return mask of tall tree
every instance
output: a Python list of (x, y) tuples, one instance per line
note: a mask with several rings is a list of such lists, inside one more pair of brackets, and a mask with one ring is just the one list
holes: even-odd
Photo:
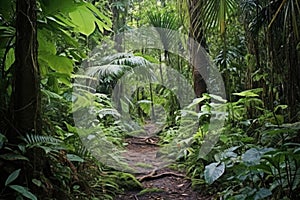
[[(250, 86), (263, 87), (263, 98), (265, 105), (272, 111), (277, 104), (284, 104), (288, 105), (288, 121), (296, 121), (298, 113), (297, 109), (299, 102), (300, 93), (299, 92), (300, 85), (299, 78), (300, 72), (299, 49), (300, 37), (299, 33), (300, 25), (299, 21), (300, 11), (299, 1), (295, 0), (280, 0), (274, 1), (267, 0), (263, 1), (256, 1), (252, 9), (256, 12), (251, 15), (245, 15), (249, 18), (245, 22), (246, 31), (249, 35), (247, 38), (249, 56), (254, 57), (254, 62), (256, 66), (256, 69), (250, 69), (249, 71), (260, 76), (259, 81), (254, 85), (250, 84)], [(252, 8), (251, 7), (249, 2), (245, 0), (244, 5), (248, 5), (246, 8)], [(248, 9), (247, 13), (251, 13)]]
[(123, 38), (122, 32), (126, 30), (126, 20), (128, 13), (129, 5), (130, 1), (126, 0), (110, 0), (111, 6), (112, 4), (113, 24), (113, 30), (115, 34), (114, 38), (115, 44), (115, 48), (118, 52), (122, 52), (124, 50), (122, 46), (123, 44)]
[[(196, 0), (189, 0), (188, 3), (189, 16), (190, 22), (189, 27), (189, 36), (203, 47), (207, 49), (206, 41), (205, 40), (204, 35), (203, 20), (200, 13), (201, 9), (204, 4), (203, 0), (198, 1)], [(199, 66), (201, 62), (200, 58), (201, 59), (198, 55), (200, 50), (196, 44), (192, 44), (191, 49), (191, 61), (193, 69), (193, 75), (194, 91), (197, 97), (201, 97), (201, 95), (207, 91), (207, 87), (205, 81), (207, 77), (207, 69), (202, 68), (205, 66)]]
[(14, 78), (13, 93), (13, 103), (12, 110), (15, 129), (22, 134), (26, 132), (34, 130), (36, 132), (40, 132), (41, 127), (40, 118), (40, 113), (39, 76), (39, 68), (37, 60), (37, 13), (36, 0), (16, 0), (16, 35), (15, 58)]
[(300, 44), (300, 37), (299, 33), (300, 25), (299, 21), (300, 13), (300, 6), (298, 0), (280, 0), (278, 1), (269, 1), (265, 9), (267, 16), (267, 39), (268, 49), (267, 47), (268, 55), (268, 61), (270, 65), (270, 70), (272, 79), (270, 81), (269, 93), (268, 97), (269, 103), (273, 108), (275, 100), (274, 88), (282, 88), (284, 97), (283, 103), (289, 105), (289, 112), (288, 121), (297, 121), (297, 114), (299, 116), (297, 109), (299, 103), (300, 93), (300, 84), (299, 80), (300, 70), (299, 50), (296, 46)]

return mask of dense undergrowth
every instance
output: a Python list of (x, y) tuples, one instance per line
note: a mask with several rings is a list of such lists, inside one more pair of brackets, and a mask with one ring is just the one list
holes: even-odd
[[(283, 123), (286, 106), (278, 105), (272, 112), (263, 107), (263, 103), (253, 91), (244, 91), (235, 95), (241, 96), (237, 102), (227, 103), (228, 109), (232, 109), (231, 116), (228, 117), (219, 136), (219, 140), (210, 153), (202, 157), (199, 151), (204, 139), (204, 135), (208, 133), (207, 122), (200, 119), (200, 127), (197, 133), (193, 135), (191, 146), (187, 148), (179, 159), (178, 167), (186, 169), (192, 178), (194, 188), (209, 193), (217, 198), (226, 199), (295, 199), (299, 198), (298, 192), (300, 187), (299, 178), (299, 143), (298, 138), (300, 126), (299, 122), (291, 123)], [(177, 137), (176, 127), (163, 133), (163, 139)], [(255, 114), (253, 118), (248, 118), (249, 109), (255, 108)]]

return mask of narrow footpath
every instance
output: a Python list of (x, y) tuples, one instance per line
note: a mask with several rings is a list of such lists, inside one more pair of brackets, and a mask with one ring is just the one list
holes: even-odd
[(127, 146), (126, 151), (123, 156), (125, 157), (129, 165), (134, 171), (132, 174), (136, 177), (138, 181), (142, 183), (143, 189), (141, 190), (134, 190), (124, 191), (124, 194), (117, 196), (115, 200), (209, 200), (213, 198), (203, 196), (191, 188), (191, 182), (187, 176), (182, 172), (168, 168), (167, 163), (163, 163), (161, 160), (157, 159), (157, 153), (159, 149), (159, 144), (158, 146), (159, 139), (156, 135), (157, 127), (153, 124), (147, 124), (144, 128), (147, 134), (143, 137), (131, 137), (126, 139)]

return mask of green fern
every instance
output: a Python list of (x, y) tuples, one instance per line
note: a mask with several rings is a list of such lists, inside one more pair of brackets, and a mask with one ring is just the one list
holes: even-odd
[(27, 145), (44, 144), (48, 144), (52, 145), (57, 144), (61, 144), (62, 142), (62, 141), (58, 139), (51, 136), (38, 135), (34, 134), (26, 134), (25, 137), (22, 138), (22, 140), (26, 142)]
[(85, 146), (81, 145), (80, 146), (80, 147), (75, 149), (74, 153), (80, 157), (84, 159), (92, 157), (91, 153), (90, 152)]

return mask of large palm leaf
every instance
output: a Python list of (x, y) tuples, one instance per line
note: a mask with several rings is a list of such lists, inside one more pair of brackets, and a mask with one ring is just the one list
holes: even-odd
[(238, 4), (238, 0), (204, 0), (196, 1), (190, 0), (190, 16), (198, 16), (196, 17), (191, 17), (192, 22), (194, 25), (194, 27), (204, 26), (202, 27), (205, 31), (217, 26), (219, 26), (220, 32), (222, 35), (225, 31), (226, 24), (226, 20), (230, 13), (236, 8)]
[(176, 16), (172, 13), (161, 10), (162, 11), (154, 12), (149, 12), (148, 15), (148, 19), (151, 25), (155, 27), (159, 27), (161, 29), (157, 29), (158, 32), (162, 43), (164, 45), (164, 49), (169, 49), (170, 43), (172, 40), (173, 42), (174, 33), (175, 32), (171, 30), (177, 30), (179, 27), (178, 20)]
[(96, 76), (100, 77), (107, 76), (112, 76), (117, 77), (122, 74), (126, 71), (134, 67), (140, 66), (141, 67), (145, 67), (145, 68), (150, 66), (150, 62), (148, 62), (145, 58), (138, 56), (136, 56), (131, 53), (117, 53), (112, 55), (106, 56), (102, 58), (96, 54), (96, 55), (89, 60), (89, 66), (86, 72), (86, 75), (94, 77)]

